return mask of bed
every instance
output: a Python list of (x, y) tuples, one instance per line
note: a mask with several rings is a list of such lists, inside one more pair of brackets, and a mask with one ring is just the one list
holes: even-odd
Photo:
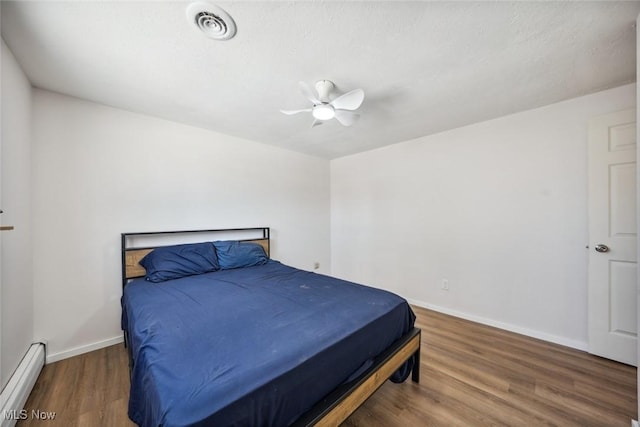
[[(129, 417), (140, 426), (266, 426), (339, 425), (388, 379), (399, 383), (411, 375), (413, 382), (419, 382), (420, 330), (414, 327), (415, 316), (405, 300), (392, 293), (287, 266), (269, 257), (271, 244), (269, 227), (227, 230), (205, 230), (122, 234), (122, 326), (130, 361), (131, 381)], [(185, 252), (197, 259), (196, 275), (191, 270), (167, 273), (165, 259)], [(188, 236), (187, 244), (168, 243), (167, 238)], [(211, 266), (210, 253), (215, 253), (215, 266)], [(163, 244), (148, 244), (156, 238)], [(236, 234), (241, 238), (227, 239)]]

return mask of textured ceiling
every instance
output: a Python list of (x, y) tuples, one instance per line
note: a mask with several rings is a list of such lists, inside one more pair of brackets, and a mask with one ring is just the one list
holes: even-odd
[[(20, 62), (33, 86), (136, 112), (143, 113), (326, 158), (334, 158), (537, 107), (635, 81), (635, 20), (640, 11), (640, 2), (417, 2), (317, 1), (211, 2), (225, 9), (237, 22), (238, 34), (230, 41), (216, 41), (206, 38), (187, 22), (185, 11), (189, 2), (1, 1), (2, 36)], [(311, 115), (284, 116), (278, 110), (306, 108), (309, 102), (297, 91), (299, 80), (312, 84), (319, 79), (331, 79), (341, 93), (360, 87), (366, 94), (358, 123), (347, 129), (334, 120), (311, 129)]]

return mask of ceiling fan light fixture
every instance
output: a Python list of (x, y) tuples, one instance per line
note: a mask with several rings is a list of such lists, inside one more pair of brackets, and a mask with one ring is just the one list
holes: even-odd
[(318, 120), (323, 120), (321, 121), (329, 120), (335, 117), (335, 111), (333, 106), (329, 104), (319, 104), (314, 107), (312, 113), (313, 117)]
[(355, 89), (331, 99), (331, 93), (336, 86), (329, 80), (321, 80), (316, 82), (315, 86), (316, 92), (306, 83), (300, 80), (299, 85), (301, 94), (310, 101), (312, 105), (310, 108), (293, 110), (280, 110), (283, 114), (290, 115), (306, 112), (311, 112), (314, 119), (312, 128), (334, 118), (343, 126), (352, 126), (360, 115), (352, 112), (360, 107), (364, 99), (364, 91), (361, 89)]

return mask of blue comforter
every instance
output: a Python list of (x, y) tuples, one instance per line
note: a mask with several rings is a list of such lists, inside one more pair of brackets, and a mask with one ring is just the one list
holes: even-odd
[(141, 426), (188, 426), (205, 425), (280, 426), (289, 425), (337, 386), (348, 380), (397, 339), (412, 329), (415, 317), (405, 300), (392, 293), (289, 267), (274, 260), (260, 266), (215, 272), (157, 283), (136, 279), (126, 286), (122, 300), (123, 308), (122, 327), (127, 331), (134, 361), (129, 406), (129, 417)]

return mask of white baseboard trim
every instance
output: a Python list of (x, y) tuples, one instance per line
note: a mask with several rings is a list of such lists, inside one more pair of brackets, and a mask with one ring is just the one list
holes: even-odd
[(35, 343), (31, 345), (7, 384), (0, 394), (0, 427), (14, 427), (18, 419), (24, 419), (28, 415), (23, 409), (28, 397), (34, 386), (45, 361), (45, 346), (41, 343)]
[(111, 338), (93, 343), (81, 346), (75, 348), (52, 354), (48, 354), (46, 358), (46, 363), (48, 364), (82, 354), (120, 343), (123, 342), (123, 335), (121, 335)]
[(522, 327), (499, 321), (465, 313), (447, 308), (431, 304), (422, 301), (407, 298), (407, 302), (414, 305), (475, 322), (505, 330), (527, 336), (538, 339), (584, 351), (588, 351), (588, 343), (554, 335)]

